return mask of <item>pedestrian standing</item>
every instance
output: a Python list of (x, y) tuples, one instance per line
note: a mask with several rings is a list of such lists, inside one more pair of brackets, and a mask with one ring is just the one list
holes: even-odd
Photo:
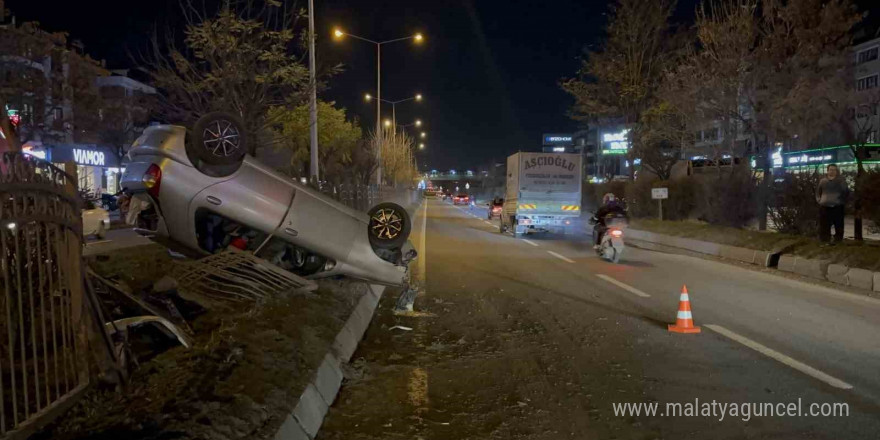
[(819, 228), (819, 236), (820, 240), (827, 243), (831, 238), (831, 230), (832, 224), (835, 230), (834, 243), (842, 242), (844, 234), (845, 205), (849, 194), (849, 189), (845, 180), (840, 174), (838, 166), (833, 164), (827, 166), (825, 177), (820, 180), (816, 190), (816, 199), (820, 209)]

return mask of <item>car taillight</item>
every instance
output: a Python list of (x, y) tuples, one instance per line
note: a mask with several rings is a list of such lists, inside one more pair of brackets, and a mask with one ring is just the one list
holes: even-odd
[(500, 211), (501, 209), (501, 207), (496, 207), (498, 206), (494, 207), (493, 206), (492, 211)]
[(620, 230), (613, 230), (612, 229), (611, 234), (613, 237), (621, 237), (623, 234), (624, 233)]
[(151, 164), (150, 166), (143, 176), (142, 181), (147, 190), (148, 193), (155, 198), (158, 198), (161, 184), (162, 172), (160, 167), (155, 164)]

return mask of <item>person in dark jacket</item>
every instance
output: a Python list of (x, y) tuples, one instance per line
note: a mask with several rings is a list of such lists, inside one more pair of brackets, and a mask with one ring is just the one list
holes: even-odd
[(850, 192), (845, 179), (840, 175), (838, 166), (833, 164), (827, 166), (826, 173), (826, 177), (822, 178), (819, 183), (816, 190), (816, 200), (819, 205), (820, 210), (819, 227), (819, 239), (824, 242), (829, 242), (831, 238), (830, 234), (832, 224), (834, 227), (834, 242), (837, 243), (843, 241), (844, 229), (845, 205)]
[(626, 211), (616, 198), (613, 193), (608, 193), (603, 196), (603, 204), (592, 219), (595, 224), (593, 229), (594, 247), (598, 247), (604, 234), (608, 229), (605, 221), (608, 216), (613, 215), (626, 215)]

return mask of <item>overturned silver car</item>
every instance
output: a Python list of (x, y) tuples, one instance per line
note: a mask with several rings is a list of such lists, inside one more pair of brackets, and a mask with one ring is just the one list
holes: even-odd
[(230, 246), (251, 252), (299, 275), (313, 277), (343, 275), (388, 285), (403, 285), (406, 280), (406, 263), (416, 256), (407, 241), (411, 226), (409, 215), (400, 205), (382, 202), (366, 213), (351, 209), (273, 170), (246, 154), (247, 142), (240, 120), (224, 112), (214, 112), (201, 117), (191, 130), (181, 126), (163, 125), (150, 127), (132, 144), (122, 182), (123, 190), (132, 195), (127, 221), (141, 233), (169, 239), (199, 253), (213, 253)]

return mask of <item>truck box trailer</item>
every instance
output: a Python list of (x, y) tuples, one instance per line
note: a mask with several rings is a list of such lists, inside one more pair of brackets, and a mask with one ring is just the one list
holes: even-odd
[(570, 233), (580, 226), (582, 170), (582, 157), (576, 154), (554, 153), (527, 153), (521, 152), (509, 156), (507, 162), (507, 175), (504, 205), (502, 209), (500, 228), (502, 232), (513, 233), (515, 237), (525, 233), (545, 232)]

